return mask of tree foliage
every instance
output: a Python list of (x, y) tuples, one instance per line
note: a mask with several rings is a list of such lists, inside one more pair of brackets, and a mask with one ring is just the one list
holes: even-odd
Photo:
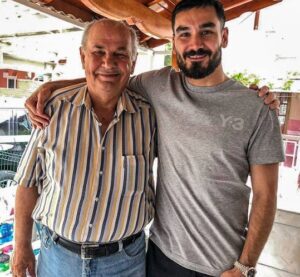
[[(230, 77), (240, 82), (246, 86), (249, 86), (250, 84), (263, 85), (261, 84), (267, 85), (270, 89), (274, 89), (275, 87), (274, 83), (270, 82), (266, 84), (266, 83), (263, 83), (265, 80), (257, 75), (252, 73), (247, 73), (247, 71), (243, 71), (245, 72), (241, 72), (230, 74), (231, 73), (226, 74)], [(296, 79), (300, 77), (300, 72), (288, 72), (286, 77), (283, 79), (283, 83), (280, 87), (281, 90), (286, 91), (291, 91), (294, 83)]]

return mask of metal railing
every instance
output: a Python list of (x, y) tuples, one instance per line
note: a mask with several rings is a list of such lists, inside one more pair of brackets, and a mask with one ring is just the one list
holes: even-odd
[(18, 153), (14, 151), (0, 151), (0, 170), (3, 170), (12, 171), (16, 172), (18, 165), (22, 155), (22, 153)]
[(14, 180), (13, 179), (22, 155), (22, 152), (10, 151), (0, 151), (0, 188), (3, 188), (11, 186), (16, 184)]

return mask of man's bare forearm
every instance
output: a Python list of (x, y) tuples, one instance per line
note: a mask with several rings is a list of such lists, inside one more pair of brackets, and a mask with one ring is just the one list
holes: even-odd
[(256, 166), (256, 168), (252, 174), (253, 198), (248, 227), (248, 232), (242, 253), (239, 260), (243, 265), (255, 266), (263, 249), (271, 231), (276, 211), (277, 203), (277, 187), (278, 165), (269, 165), (263, 166)]
[(247, 236), (243, 250), (239, 260), (242, 264), (247, 265), (255, 266), (262, 251), (271, 231), (276, 211), (276, 198), (271, 200), (267, 197), (256, 197), (259, 199), (253, 199), (251, 212), (250, 214), (249, 227)]
[(19, 186), (16, 193), (15, 210), (15, 242), (16, 246), (24, 247), (31, 245), (31, 241), (33, 221), (31, 216), (34, 208), (36, 204), (38, 197), (38, 192), (36, 187), (28, 188), (23, 187)]

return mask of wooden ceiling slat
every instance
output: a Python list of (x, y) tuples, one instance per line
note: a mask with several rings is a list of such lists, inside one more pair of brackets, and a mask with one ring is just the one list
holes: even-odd
[(45, 0), (46, 1), (40, 0), (42, 3), (43, 1), (46, 6), (50, 6), (49, 5), (56, 9), (57, 11), (61, 11), (65, 13), (66, 14), (71, 14), (77, 18), (79, 18), (83, 20), (84, 22), (93, 20), (94, 19), (96, 15), (91, 11), (87, 9), (87, 10), (80, 8), (74, 5), (69, 3), (68, 1), (58, 0), (51, 0), (53, 1)]
[(275, 0), (271, 1), (269, 0), (267, 1), (261, 0), (257, 1), (253, 1), (245, 4), (238, 8), (228, 10), (225, 12), (226, 16), (226, 21), (231, 20), (238, 17), (244, 13), (249, 12), (255, 12), (267, 7), (278, 3), (282, 1), (283, 0)]
[(175, 6), (176, 6), (177, 2), (173, 0), (164, 0), (168, 5), (169, 6), (172, 8), (172, 12)]
[(147, 34), (145, 34), (141, 32), (140, 32), (138, 36), (139, 40), (139, 41), (141, 44), (150, 39), (152, 37), (145, 35)]
[(161, 2), (163, 0), (155, 0), (151, 1), (148, 3), (147, 4), (148, 7), (150, 7)]
[(225, 11), (231, 9), (238, 7), (250, 2), (253, 2), (253, 0), (226, 0), (228, 1), (225, 0), (221, 1), (223, 5)]
[(168, 40), (164, 39), (157, 39), (151, 38), (146, 42), (146, 46), (150, 48), (154, 48), (160, 46), (169, 42)]
[(223, 4), (225, 11), (232, 9), (239, 8), (241, 7), (242, 8), (246, 5), (264, 5), (268, 6), (281, 1), (282, 0), (221, 0), (221, 1)]
[(151, 0), (137, 0), (138, 2), (142, 4), (147, 6), (149, 2), (153, 1)]

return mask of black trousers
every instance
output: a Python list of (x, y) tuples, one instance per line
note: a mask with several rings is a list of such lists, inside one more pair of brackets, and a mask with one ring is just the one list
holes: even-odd
[(179, 265), (164, 255), (162, 251), (149, 239), (148, 244), (148, 249), (146, 259), (146, 276), (149, 277), (213, 277), (208, 275), (193, 271), (185, 268)]

